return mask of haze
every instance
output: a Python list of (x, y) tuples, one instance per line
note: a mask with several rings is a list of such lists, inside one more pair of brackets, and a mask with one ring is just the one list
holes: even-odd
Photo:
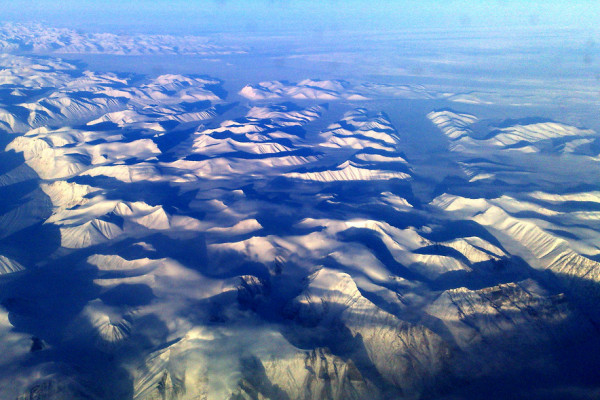
[(115, 30), (142, 33), (162, 33), (250, 32), (329, 31), (365, 31), (369, 30), (392, 31), (417, 28), (439, 30), (478, 27), (508, 29), (515, 27), (538, 25), (558, 28), (575, 28), (596, 29), (600, 11), (596, 1), (533, 1), (495, 0), (486, 2), (466, 1), (411, 1), (404, 0), (394, 1), (386, 0), (373, 2), (360, 0), (337, 1), (277, 0), (238, 1), (234, 0), (192, 2), (178, 0), (172, 1), (116, 1), (66, 0), (59, 3), (47, 0), (30, 1), (18, 0), (3, 3), (2, 14), (4, 20), (31, 22), (46, 21), (54, 25), (74, 27), (84, 27), (88, 30)]

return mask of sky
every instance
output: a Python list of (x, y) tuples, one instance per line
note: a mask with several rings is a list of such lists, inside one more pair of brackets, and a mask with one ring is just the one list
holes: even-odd
[(74, 27), (94, 31), (124, 31), (190, 34), (208, 32), (282, 32), (310, 30), (328, 31), (347, 30), (384, 30), (468, 28), (486, 27), (508, 29), (515, 26), (537, 25), (563, 27), (595, 28), (600, 17), (600, 2), (588, 0), (555, 1), (477, 0), (448, 0), (444, 1), (426, 0), (381, 0), (377, 1), (357, 0), (331, 0), (327, 1), (305, 0), (214, 0), (194, 1), (172, 0), (140, 0), (132, 1), (120, 0), (12, 0), (3, 2), (0, 6), (0, 19), (7, 21), (43, 22), (58, 26)]

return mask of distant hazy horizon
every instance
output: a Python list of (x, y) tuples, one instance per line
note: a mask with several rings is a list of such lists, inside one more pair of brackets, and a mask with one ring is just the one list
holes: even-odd
[(429, 0), (424, 1), (406, 0), (393, 1), (387, 0), (374, 2), (362, 0), (338, 1), (334, 0), (321, 2), (305, 0), (263, 0), (251, 1), (215, 0), (202, 2), (184, 1), (114, 1), (66, 0), (59, 3), (47, 0), (32, 1), (18, 0), (3, 3), (0, 7), (1, 19), (5, 21), (30, 22), (42, 22), (56, 26), (83, 28), (87, 31), (115, 31), (143, 33), (167, 33), (194, 34), (212, 32), (288, 32), (308, 30), (329, 31), (353, 31), (370, 30), (389, 31), (408, 29), (459, 29), (472, 28), (511, 29), (515, 27), (546, 26), (561, 28), (595, 29), (600, 18), (600, 7), (596, 1), (483, 1), (461, 0), (444, 2)]

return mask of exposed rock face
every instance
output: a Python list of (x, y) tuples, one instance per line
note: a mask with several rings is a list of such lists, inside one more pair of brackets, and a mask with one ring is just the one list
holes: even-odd
[(299, 352), (295, 357), (285, 360), (260, 360), (255, 357), (250, 357), (242, 360), (242, 375), (237, 392), (232, 395), (230, 399), (281, 399), (314, 400), (323, 399), (330, 400), (380, 398), (380, 393), (376, 386), (369, 382), (364, 378), (351, 360), (345, 361), (338, 357), (331, 354), (327, 348), (318, 348), (308, 352)]
[(208, 366), (207, 359), (191, 349), (189, 340), (185, 339), (163, 350), (158, 351), (150, 355), (143, 365), (135, 371), (134, 390), (134, 400), (178, 400), (207, 399), (207, 371)]
[[(437, 376), (445, 374), (451, 354), (450, 349), (440, 337), (422, 326), (414, 326), (384, 311), (362, 296), (355, 283), (349, 275), (324, 268), (314, 274), (306, 291), (296, 299), (293, 306), (300, 324), (309, 328), (298, 332), (302, 340), (330, 343), (336, 351), (354, 361), (359, 370), (367, 373), (366, 377), (378, 387), (387, 388), (383, 396), (392, 394), (405, 398), (417, 398), (424, 392), (444, 382), (435, 382)], [(331, 332), (335, 332), (336, 339), (330, 338)]]

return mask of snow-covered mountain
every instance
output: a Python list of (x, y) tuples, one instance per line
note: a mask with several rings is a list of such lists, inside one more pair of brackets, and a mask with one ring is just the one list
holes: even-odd
[(68, 54), (99, 54), (132, 55), (162, 54), (205, 55), (212, 56), (217, 55), (243, 53), (244, 49), (236, 48), (226, 48), (210, 43), (207, 37), (197, 36), (183, 36), (140, 34), (129, 35), (106, 33), (85, 33), (67, 28), (54, 28), (30, 23), (24, 24), (5, 22), (0, 25), (0, 52), (22, 52)]
[[(228, 94), (223, 80), (199, 75), (168, 73), (144, 76), (85, 70), (79, 64), (50, 57), (7, 53), (0, 56), (0, 282), (0, 397), (8, 399), (216, 399), (423, 399), (512, 398), (512, 393), (543, 399), (544, 388), (584, 387), (594, 394), (598, 380), (600, 273), (600, 153), (596, 130), (548, 119), (501, 119), (508, 112), (463, 91), (437, 91), (421, 85), (310, 79), (246, 82)], [(209, 45), (196, 38), (83, 34), (68, 30), (8, 24), (0, 27), (0, 47), (4, 52), (142, 54), (214, 54), (239, 50)]]

